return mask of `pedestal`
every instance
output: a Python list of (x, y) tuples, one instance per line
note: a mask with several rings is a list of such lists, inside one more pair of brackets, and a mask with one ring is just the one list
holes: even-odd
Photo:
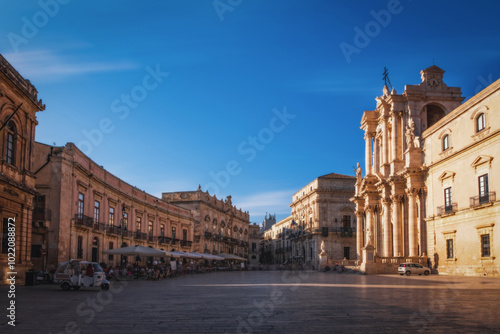
[(319, 254), (319, 265), (318, 270), (320, 271), (324, 271), (327, 265), (327, 253), (325, 252), (323, 252)]
[(374, 251), (374, 247), (371, 245), (366, 245), (362, 250), (363, 257), (363, 261), (361, 265), (361, 271), (367, 274), (374, 274), (375, 272)]

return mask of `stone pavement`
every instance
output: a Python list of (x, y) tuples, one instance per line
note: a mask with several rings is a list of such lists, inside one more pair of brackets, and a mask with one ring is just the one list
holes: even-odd
[(110, 290), (105, 292), (95, 289), (63, 291), (56, 285), (20, 286), (16, 287), (16, 327), (7, 325), (7, 285), (0, 286), (0, 304), (1, 308), (0, 333), (240, 333), (500, 333), (500, 278), (473, 277), (376, 275), (372, 276), (339, 274), (327, 272), (250, 271), (246, 272), (222, 272), (188, 276), (165, 280), (113, 282)]

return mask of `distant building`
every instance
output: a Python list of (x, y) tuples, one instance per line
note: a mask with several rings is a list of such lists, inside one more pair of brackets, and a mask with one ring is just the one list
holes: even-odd
[(249, 259), (248, 266), (251, 270), (254, 269), (258, 269), (260, 264), (260, 244), (261, 238), (260, 229), (259, 225), (254, 223), (249, 226)]
[(266, 212), (266, 215), (262, 224), (261, 233), (269, 229), (275, 224), (276, 224), (276, 215), (274, 214), (275, 215), (267, 214)]
[(318, 256), (321, 251), (321, 245), (324, 241), (328, 264), (333, 264), (337, 261), (350, 260), (356, 260), (356, 245), (355, 240), (356, 223), (353, 204), (349, 199), (353, 196), (356, 177), (332, 173), (317, 178), (293, 195), (292, 199), (290, 216), (276, 223), (269, 229), (264, 232), (262, 255), (264, 264), (299, 264), (317, 269), (319, 262)]
[(209, 195), (208, 191), (202, 192), (200, 186), (197, 191), (174, 192), (162, 193), (162, 201), (182, 207), (191, 211), (194, 218), (194, 238), (193, 251), (203, 253), (209, 253), (214, 254), (225, 253), (237, 255), (248, 259), (249, 253), (249, 213), (236, 208), (232, 203), (230, 195), (224, 200)]
[[(25, 278), (25, 272), (32, 268), (33, 264), (43, 265), (45, 240), (47, 228), (46, 224), (32, 226), (32, 217), (40, 212), (33, 213), (36, 203), (32, 202), (36, 195), (33, 156), (35, 133), (37, 122), (36, 113), (45, 109), (45, 105), (37, 97), (38, 92), (34, 86), (17, 72), (4, 57), (0, 55), (0, 148), (1, 152), (0, 167), (0, 213), (1, 221), (0, 238), (1, 242), (0, 261), (0, 282), (7, 283), (7, 272), (16, 272), (16, 283), (23, 283)], [(9, 269), (8, 263), (13, 263), (13, 267)], [(15, 247), (15, 252), (11, 250)]]

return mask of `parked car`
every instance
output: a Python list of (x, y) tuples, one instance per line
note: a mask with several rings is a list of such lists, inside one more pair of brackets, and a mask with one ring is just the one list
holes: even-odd
[(406, 274), (408, 276), (412, 274), (416, 274), (420, 275), (424, 274), (425, 275), (429, 275), (431, 271), (429, 268), (417, 263), (401, 263), (398, 268), (398, 272), (401, 276), (402, 275)]

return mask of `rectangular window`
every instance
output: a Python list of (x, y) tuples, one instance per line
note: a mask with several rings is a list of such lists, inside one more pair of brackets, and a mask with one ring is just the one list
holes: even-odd
[(447, 258), (449, 259), (453, 259), (454, 257), (454, 251), (453, 239), (448, 239), (446, 240), (447, 254)]
[(165, 226), (166, 225), (162, 224), (160, 226), (160, 236), (163, 237), (164, 237), (165, 233)]
[(84, 195), (83, 193), (79, 193), (78, 196), (78, 204), (77, 213), (79, 218), (81, 219), (83, 215), (84, 211)]
[(183, 229), (183, 240), (186, 241), (187, 241), (187, 229)]
[(115, 209), (112, 207), (110, 207), (109, 210), (109, 219), (108, 223), (110, 226), (114, 226), (115, 214)]
[(142, 224), (141, 217), (137, 217), (136, 222), (136, 231), (137, 233), (141, 233), (141, 226)]
[(45, 196), (35, 196), (33, 206), (34, 204), (33, 219), (34, 220), (50, 220), (45, 218)]
[(351, 227), (351, 216), (347, 215), (343, 215), (342, 222), (344, 228), (348, 228)]
[(445, 205), (445, 212), (448, 213), (453, 211), (452, 200), (451, 187), (449, 187), (444, 189)]
[(100, 212), (100, 202), (96, 200), (95, 202), (94, 209), (94, 222), (97, 223), (99, 222)]
[(1, 251), (3, 254), (7, 254), (9, 246), (8, 245), (8, 233), (9, 219), (7, 218), (3, 218), (2, 235), (2, 239)]
[(149, 221), (148, 228), (148, 232), (149, 236), (153, 236), (153, 221)]
[(490, 257), (490, 235), (488, 234), (484, 234), (482, 235), (481, 236), (481, 256), (484, 257)]
[(83, 238), (82, 236), (78, 236), (77, 241), (77, 257), (78, 259), (82, 259), (83, 257)]
[(8, 132), (7, 134), (6, 151), (6, 159), (5, 159), (8, 164), (14, 164), (14, 136), (12, 133)]
[(479, 193), (479, 203), (481, 204), (489, 202), (489, 193), (488, 178), (488, 174), (485, 174), (478, 177)]
[(256, 251), (256, 243), (253, 242), (252, 245), (252, 250), (253, 252)]
[(172, 227), (172, 239), (175, 240), (176, 236), (176, 227)]
[(128, 214), (125, 212), (123, 212), (122, 215), (123, 219), (122, 224), (125, 231), (128, 229)]
[[(108, 260), (112, 261), (113, 259), (114, 261), (114, 255), (112, 254), (108, 254)], [(110, 250), (114, 248), (113, 242), (109, 242), (109, 247), (108, 249)]]

